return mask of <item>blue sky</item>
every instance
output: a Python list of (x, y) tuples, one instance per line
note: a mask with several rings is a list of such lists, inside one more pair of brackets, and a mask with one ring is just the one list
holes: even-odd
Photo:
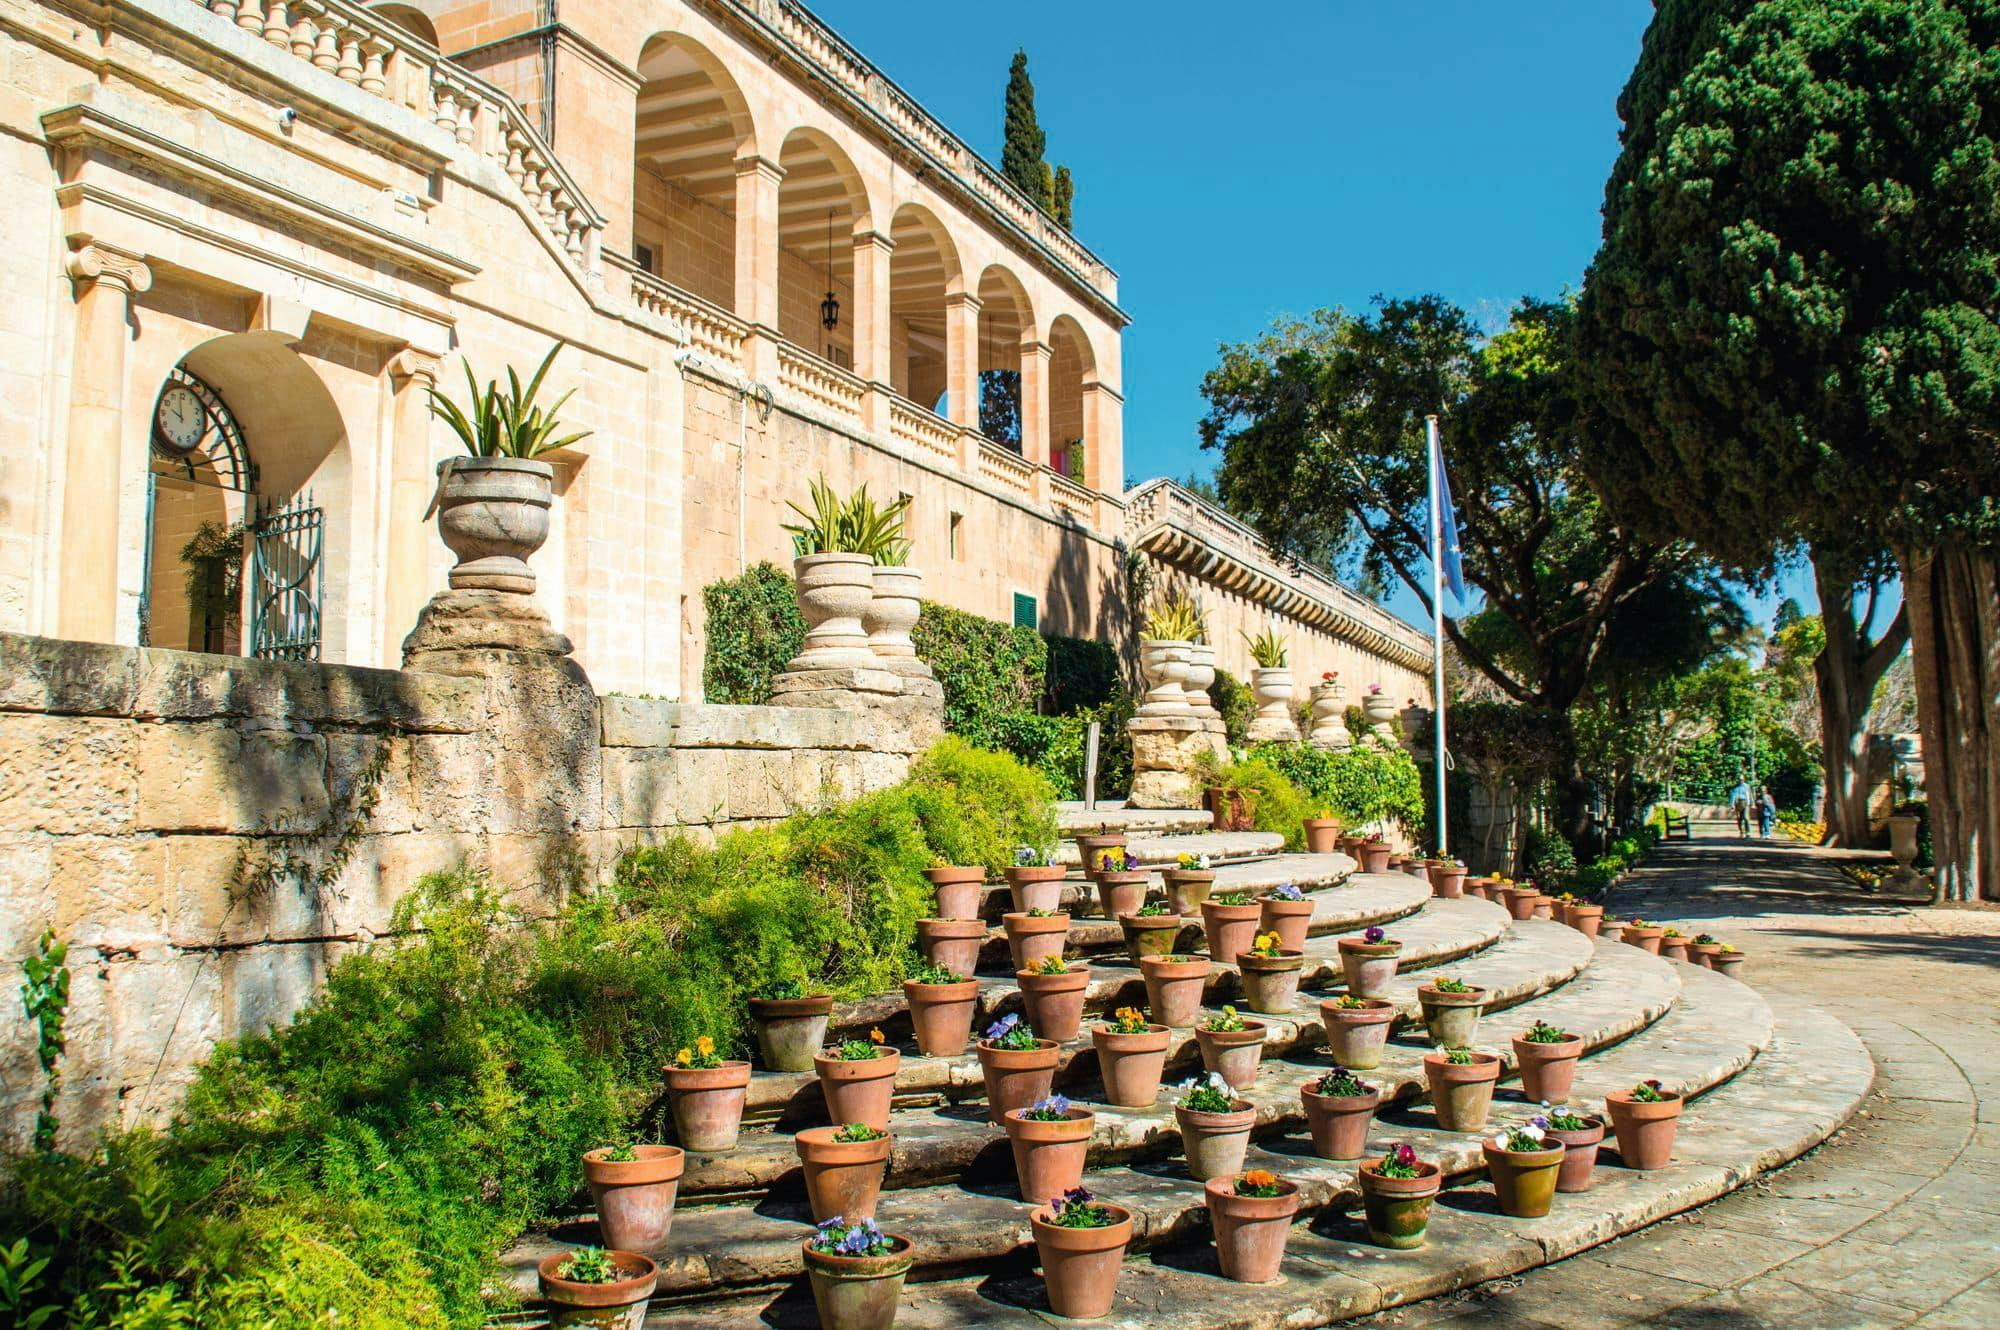
[[(1121, 302), (1134, 319), (1124, 338), (1126, 470), (1134, 480), (1213, 469), (1198, 443), (1199, 385), (1221, 342), (1252, 338), (1278, 316), (1330, 304), (1362, 309), (1373, 295), (1437, 292), (1496, 322), (1522, 293), (1552, 296), (1578, 284), (1598, 241), (1603, 181), (1618, 150), (1616, 102), (1653, 9), (1648, 0), (1565, 0), (1532, 4), (1461, 0), (1342, 0), (1258, 6), (1236, 21), (1212, 3), (1022, 3), (971, 6), (861, 0), (819, 0), (816, 11), (973, 147), (998, 163), (1007, 66), (1017, 46), (1027, 49), (1050, 162), (1068, 164), (1077, 181), (1077, 235), (1121, 274)], [(1402, 594), (1391, 605), (1414, 614), (1414, 598)]]

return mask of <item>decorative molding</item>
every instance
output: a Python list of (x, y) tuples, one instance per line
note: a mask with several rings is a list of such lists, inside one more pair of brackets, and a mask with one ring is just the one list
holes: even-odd
[(150, 289), (153, 279), (151, 267), (138, 255), (104, 244), (93, 242), (87, 237), (76, 237), (71, 242), (79, 245), (65, 257), (65, 270), (80, 297), (85, 286), (107, 281), (122, 289), (129, 298)]
[(443, 356), (410, 347), (397, 352), (388, 362), (387, 371), (398, 392), (414, 383), (428, 390), (435, 388), (438, 381)]

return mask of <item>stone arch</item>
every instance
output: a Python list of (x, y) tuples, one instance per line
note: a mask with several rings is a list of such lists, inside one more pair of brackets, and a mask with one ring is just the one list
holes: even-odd
[(371, 10), (383, 18), (395, 24), (406, 32), (433, 47), (441, 49), (439, 30), (429, 15), (416, 5), (404, 3), (380, 3), (370, 6)]
[(763, 139), (748, 99), (724, 63), (700, 42), (680, 32), (661, 32), (644, 42), (636, 66), (641, 79), (634, 120), (633, 257), (649, 272), (723, 308), (735, 308), (737, 161), (759, 155)]
[(1088, 483), (1090, 460), (1089, 420), (1085, 407), (1085, 385), (1096, 379), (1096, 356), (1085, 331), (1077, 320), (1067, 313), (1056, 316), (1049, 324), (1048, 342), (1049, 346), (1048, 434), (1051, 467), (1081, 483)]
[(933, 212), (922, 204), (907, 202), (897, 208), (891, 220), (890, 303), (891, 382), (897, 394), (934, 411), (947, 388), (948, 342), (946, 301), (966, 289), (961, 261), (948, 229)]
[(1027, 431), (1023, 417), (1022, 347), (1037, 340), (1033, 305), (1025, 286), (1014, 272), (1003, 264), (993, 262), (982, 271), (975, 292), (980, 301), (978, 351), (980, 397), (979, 428), (990, 440), (1021, 451)]
[[(778, 192), (779, 330), (786, 341), (812, 350), (848, 370), (854, 367), (855, 292), (853, 236), (872, 230), (873, 222), (865, 183), (847, 153), (824, 130), (798, 126), (785, 135), (778, 160), (783, 173)], [(831, 299), (834, 327), (824, 326), (827, 300)]]

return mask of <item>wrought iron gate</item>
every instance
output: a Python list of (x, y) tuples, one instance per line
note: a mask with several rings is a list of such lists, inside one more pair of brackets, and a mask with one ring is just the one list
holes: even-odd
[(278, 503), (261, 502), (251, 533), (251, 654), (262, 659), (318, 660), (321, 646), (322, 557), (324, 537), (324, 510), (313, 504), (309, 490)]

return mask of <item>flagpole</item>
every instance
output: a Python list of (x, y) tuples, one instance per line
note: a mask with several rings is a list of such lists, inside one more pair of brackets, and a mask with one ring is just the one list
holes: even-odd
[(1436, 783), (1437, 855), (1441, 858), (1448, 856), (1448, 819), (1446, 757), (1446, 702), (1444, 688), (1441, 535), (1441, 518), (1438, 488), (1442, 459), (1437, 415), (1425, 416), (1428, 458), (1431, 583), (1433, 611), (1433, 698)]

